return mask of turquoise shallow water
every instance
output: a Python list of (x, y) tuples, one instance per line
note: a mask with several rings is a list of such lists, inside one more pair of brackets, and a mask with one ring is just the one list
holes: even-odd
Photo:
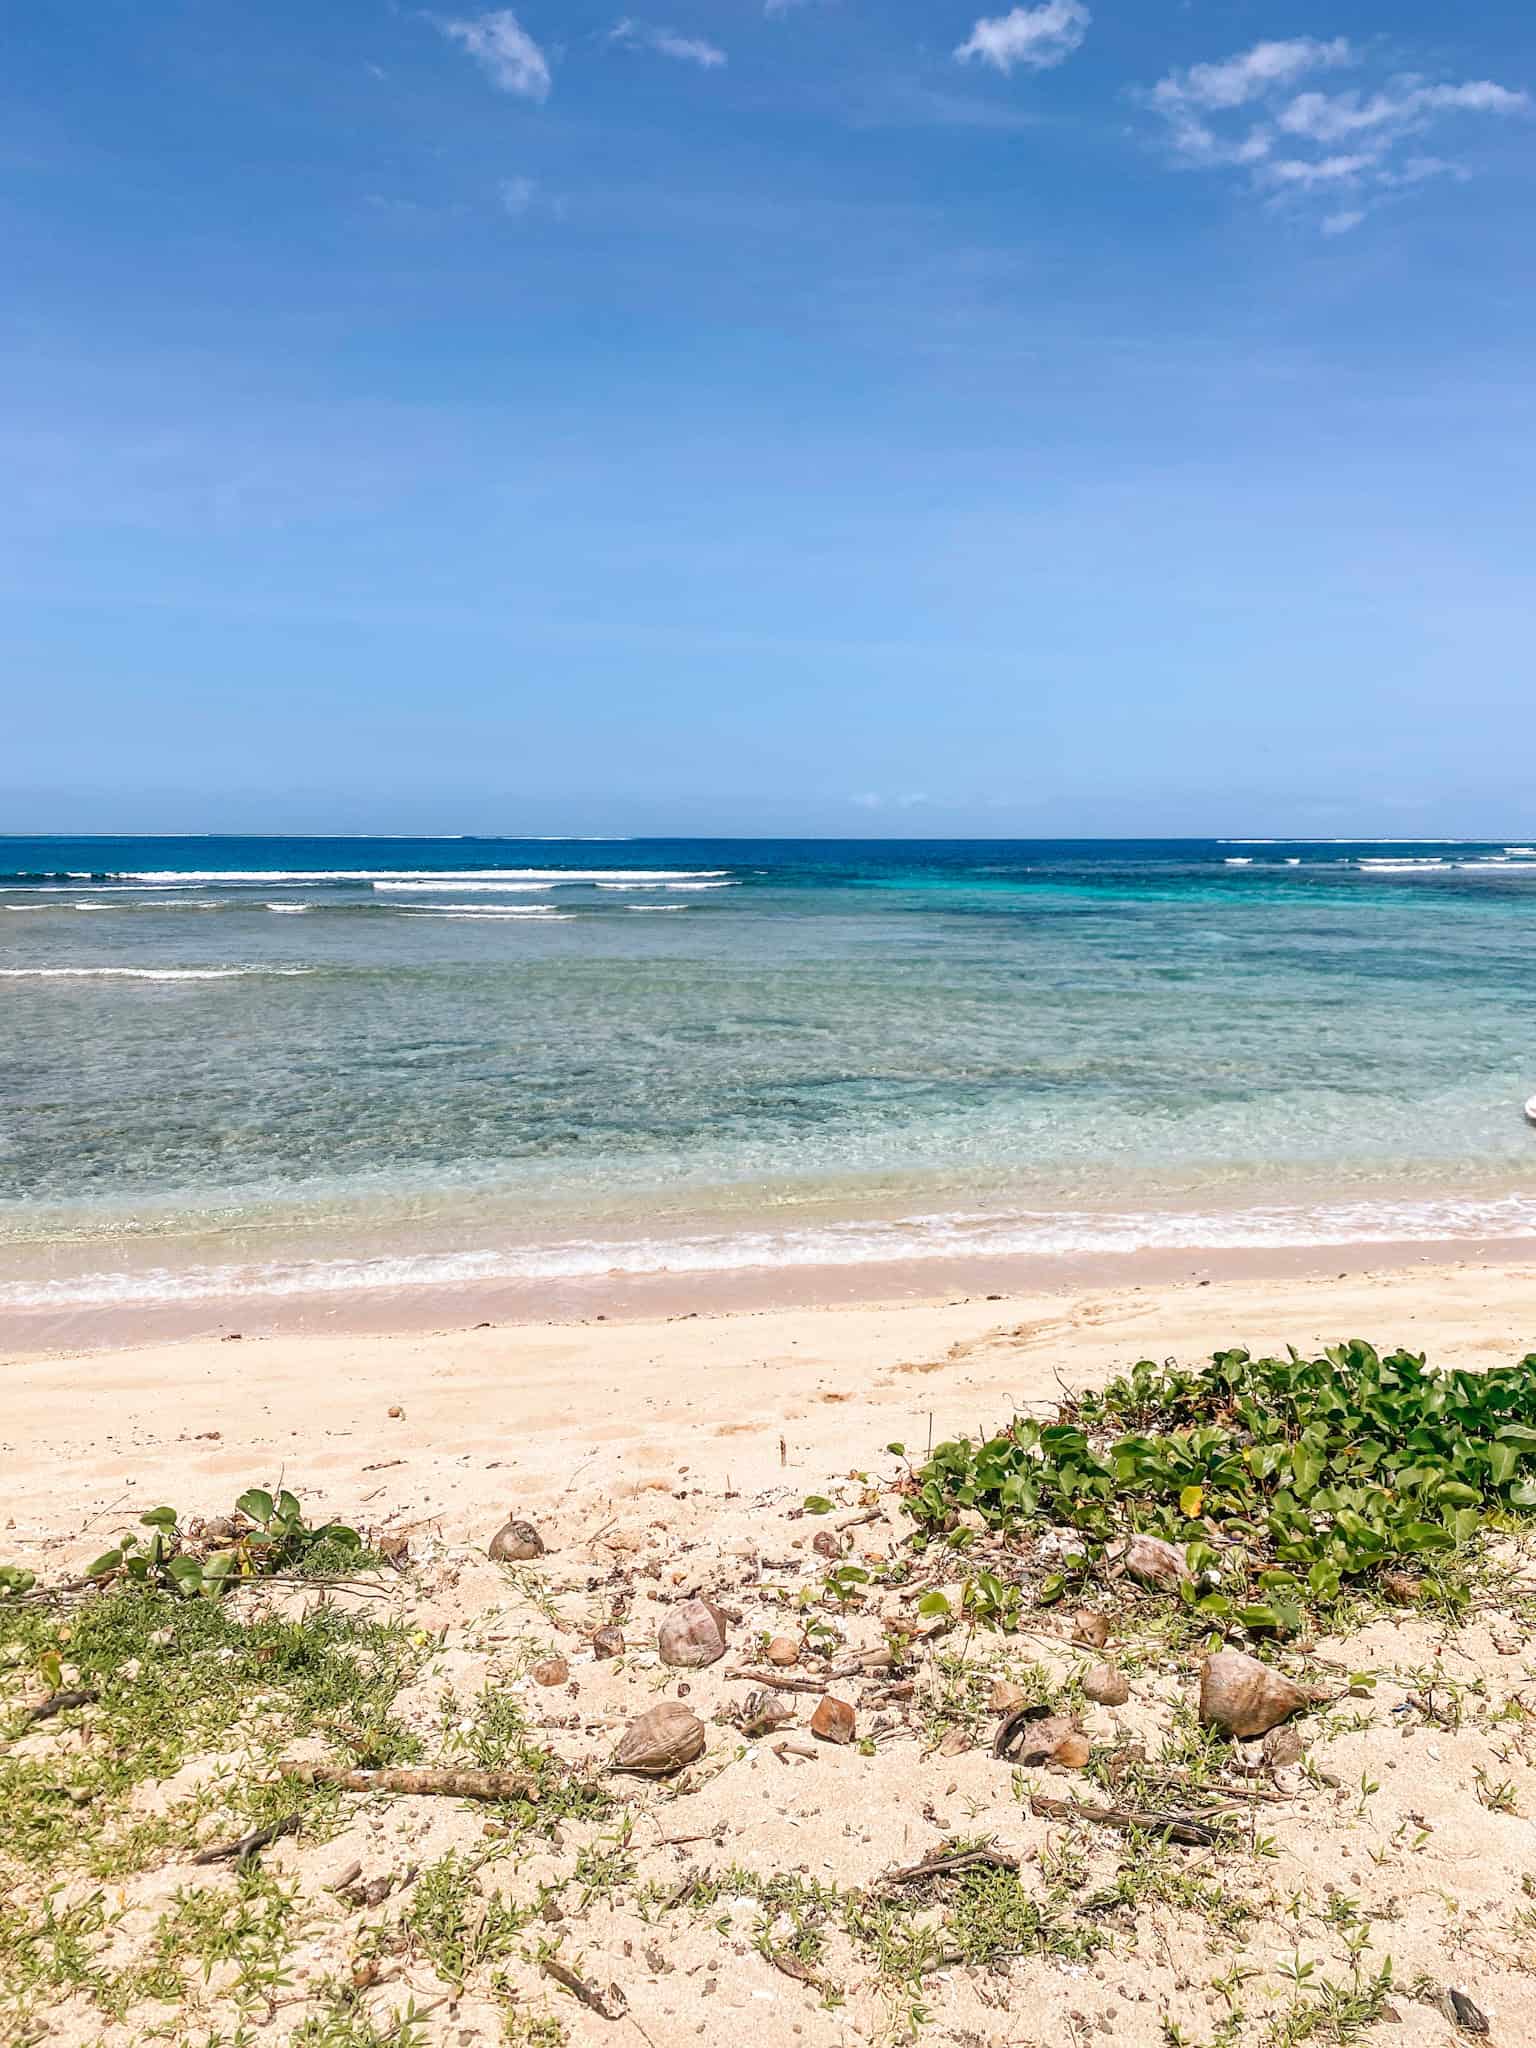
[(1536, 1087), (1536, 851), (1502, 844), (922, 843), (0, 839), (0, 1305), (148, 1300), (240, 1286), (313, 1293), (455, 1278), (818, 1263), (970, 1253), (1536, 1235), (1536, 1138), (1520, 1111)]

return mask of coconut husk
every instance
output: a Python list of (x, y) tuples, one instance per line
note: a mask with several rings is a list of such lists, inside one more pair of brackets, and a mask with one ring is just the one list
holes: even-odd
[(614, 1753), (610, 1766), (613, 1771), (648, 1777), (666, 1777), (697, 1759), (704, 1751), (706, 1738), (704, 1725), (692, 1711), (677, 1701), (664, 1701), (631, 1722)]
[(700, 1668), (717, 1662), (726, 1651), (726, 1617), (714, 1602), (699, 1597), (679, 1602), (663, 1619), (658, 1628), (658, 1649), (663, 1662), (673, 1667)]
[(545, 1554), (545, 1546), (536, 1528), (526, 1520), (513, 1518), (508, 1520), (492, 1539), (488, 1549), (488, 1556), (493, 1561), (514, 1563), (531, 1561)]
[(1312, 1702), (1312, 1696), (1280, 1673), (1240, 1651), (1224, 1650), (1206, 1660), (1201, 1673), (1199, 1716), (1201, 1722), (1238, 1738), (1260, 1737)]

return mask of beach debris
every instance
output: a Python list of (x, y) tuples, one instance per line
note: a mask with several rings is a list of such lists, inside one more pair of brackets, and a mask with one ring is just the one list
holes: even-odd
[(813, 1548), (816, 1553), (828, 1559), (836, 1559), (842, 1555), (842, 1545), (837, 1535), (829, 1530), (818, 1531), (813, 1540)]
[(973, 1746), (971, 1735), (964, 1726), (956, 1726), (947, 1732), (940, 1743), (938, 1752), (941, 1756), (952, 1757), (968, 1752)]
[(750, 1692), (732, 1711), (730, 1717), (747, 1737), (752, 1738), (768, 1734), (794, 1721), (796, 1711), (788, 1702), (768, 1690)]
[(1097, 1610), (1083, 1609), (1074, 1614), (1072, 1625), (1072, 1641), (1078, 1645), (1099, 1649), (1106, 1647), (1109, 1637), (1109, 1626), (1107, 1618)]
[(1082, 1679), (1082, 1689), (1087, 1698), (1097, 1704), (1114, 1707), (1126, 1704), (1130, 1696), (1130, 1688), (1122, 1672), (1111, 1662), (1105, 1662), (1091, 1669)]
[(851, 1705), (831, 1694), (825, 1694), (813, 1713), (810, 1725), (812, 1734), (822, 1741), (845, 1746), (854, 1739), (856, 1725), (855, 1712)]
[(1202, 1667), (1198, 1716), (1202, 1724), (1239, 1738), (1264, 1735), (1302, 1708), (1312, 1704), (1312, 1696), (1280, 1673), (1240, 1651), (1224, 1650), (1207, 1659)]
[(673, 1607), (660, 1623), (657, 1636), (658, 1650), (663, 1662), (673, 1667), (696, 1668), (713, 1664), (726, 1653), (726, 1616), (715, 1603), (703, 1598), (690, 1598)]
[(1180, 1584), (1191, 1579), (1183, 1547), (1139, 1532), (1106, 1547), (1105, 1556), (1114, 1577), (1125, 1573), (1143, 1583), (1175, 1592)]
[(244, 1862), (283, 1836), (298, 1831), (300, 1815), (294, 1812), (277, 1821), (247, 1833), (236, 1840), (207, 1848), (194, 1855), (191, 1860), (194, 1865), (209, 1865), (224, 1861)]
[(623, 1655), (626, 1647), (624, 1634), (621, 1628), (614, 1624), (607, 1624), (597, 1629), (592, 1638), (593, 1656), (599, 1661), (612, 1660)]
[(1149, 1812), (1116, 1807), (1092, 1805), (1075, 1800), (1062, 1800), (1031, 1794), (1030, 1809), (1039, 1818), (1089, 1822), (1109, 1826), (1124, 1832), (1139, 1832), (1188, 1846), (1234, 1845), (1244, 1839), (1237, 1827), (1212, 1817)]
[(1422, 1599), (1425, 1589), (1425, 1580), (1420, 1576), (1402, 1569), (1388, 1568), (1381, 1572), (1378, 1583), (1383, 1594), (1391, 1601), (1399, 1605), (1414, 1605)]
[(82, 1706), (92, 1704), (99, 1700), (99, 1690), (93, 1687), (56, 1690), (26, 1710), (23, 1716), (23, 1726), (31, 1726)]
[(1491, 2031), (1489, 2018), (1464, 1991), (1455, 1986), (1446, 1986), (1440, 2001), (1441, 2010), (1461, 2030), (1474, 2036), (1485, 2036)]
[(1004, 1717), (995, 1734), (992, 1747), (995, 1757), (1025, 1766), (1060, 1765), (1076, 1769), (1087, 1762), (1090, 1750), (1089, 1741), (1070, 1716), (1048, 1714), (1040, 1706), (1021, 1708)]
[(809, 1762), (819, 1761), (818, 1754), (814, 1746), (796, 1742), (785, 1740), (773, 1745), (773, 1753), (780, 1762), (787, 1765), (791, 1756)]
[(514, 1517), (509, 1519), (496, 1534), (489, 1545), (488, 1555), (491, 1561), (513, 1563), (527, 1562), (545, 1555), (545, 1545), (537, 1530), (531, 1522)]
[(1279, 1724), (1267, 1732), (1263, 1739), (1262, 1753), (1265, 1764), (1272, 1773), (1298, 1765), (1303, 1757), (1304, 1746), (1300, 1731), (1291, 1724)]
[(343, 1790), (370, 1793), (385, 1792), (405, 1796), (462, 1798), (485, 1801), (526, 1800), (538, 1798), (541, 1784), (537, 1776), (524, 1771), (432, 1768), (386, 1768), (366, 1769), (286, 1759), (277, 1762), (279, 1776), (309, 1786), (332, 1786)]
[(611, 1983), (606, 1993), (600, 1991), (553, 1957), (540, 1957), (539, 1967), (543, 1973), (559, 1984), (589, 2010), (602, 2019), (615, 2022), (625, 2017), (628, 2009), (626, 1997), (617, 1984)]
[(949, 1851), (941, 1849), (920, 1863), (890, 1871), (879, 1881), (882, 1887), (891, 1888), (922, 1884), (935, 1878), (960, 1875), (972, 1870), (991, 1869), (1019, 1871), (1019, 1859), (1000, 1850), (990, 1842), (962, 1851)]
[(1011, 1681), (999, 1678), (992, 1685), (988, 1700), (989, 1710), (995, 1714), (1006, 1715), (1014, 1714), (1027, 1705), (1029, 1697), (1024, 1689)]
[(704, 1725), (694, 1713), (678, 1701), (664, 1701), (631, 1721), (611, 1759), (611, 1770), (646, 1777), (666, 1777), (700, 1757), (707, 1743)]
[(405, 1412), (402, 1406), (397, 1404), (393, 1404), (388, 1407), (387, 1414), (390, 1419), (404, 1419)]
[(789, 1676), (778, 1672), (739, 1667), (733, 1667), (725, 1673), (726, 1678), (783, 1691), (817, 1695), (824, 1691), (824, 1681), (818, 1678)]
[(563, 1657), (556, 1655), (541, 1660), (532, 1667), (530, 1675), (535, 1683), (544, 1687), (557, 1687), (565, 1684), (570, 1676), (568, 1664)]
[(353, 1859), (326, 1885), (326, 1889), (334, 1895), (339, 1895), (346, 1892), (361, 1878), (363, 1867), (360, 1860)]
[(781, 1668), (791, 1667), (798, 1662), (801, 1651), (800, 1640), (786, 1636), (776, 1636), (768, 1643), (765, 1654), (769, 1663)]

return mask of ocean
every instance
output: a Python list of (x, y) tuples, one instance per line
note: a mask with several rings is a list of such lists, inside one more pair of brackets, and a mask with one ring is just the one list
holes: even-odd
[(1536, 1088), (1536, 846), (1477, 842), (856, 842), (852, 841), (199, 838), (0, 839), (0, 1311), (41, 1312), (257, 1299), (338, 1303), (355, 1294), (711, 1273), (1131, 1254), (1152, 1251), (1503, 1241), (1536, 1237), (1536, 1136), (1521, 1108)]

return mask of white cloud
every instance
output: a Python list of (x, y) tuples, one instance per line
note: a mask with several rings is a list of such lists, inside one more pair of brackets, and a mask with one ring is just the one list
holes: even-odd
[(1153, 101), (1163, 107), (1197, 107), (1209, 110), (1224, 110), (1243, 106), (1311, 70), (1349, 65), (1355, 61), (1354, 51), (1345, 37), (1325, 42), (1310, 38), (1260, 42), (1249, 50), (1222, 62), (1201, 64), (1167, 75), (1153, 90)]
[(632, 49), (647, 48), (676, 60), (693, 63), (704, 69), (722, 68), (727, 62), (726, 52), (704, 39), (682, 35), (668, 28), (651, 26), (626, 18), (617, 23), (610, 32), (608, 40)]
[(1276, 115), (1277, 124), (1289, 133), (1326, 144), (1363, 131), (1392, 129), (1403, 130), (1422, 125), (1436, 114), (1458, 112), (1511, 114), (1529, 110), (1530, 96), (1481, 80), (1457, 86), (1427, 86), (1411, 78), (1396, 80), (1391, 86), (1366, 98), (1356, 91), (1331, 95), (1314, 91), (1300, 94)]
[(953, 53), (958, 62), (978, 58), (1006, 75), (1019, 63), (1040, 70), (1060, 65), (1082, 45), (1091, 21), (1090, 10), (1079, 0), (1046, 0), (1033, 8), (1017, 7), (1004, 16), (977, 19), (969, 39), (957, 47)]
[(1337, 155), (1321, 159), (1305, 160), (1292, 159), (1274, 161), (1265, 165), (1262, 175), (1267, 182), (1304, 190), (1356, 179), (1378, 161), (1374, 152)]
[(499, 188), (499, 196), (503, 210), (516, 219), (528, 215), (534, 204), (538, 189), (536, 181), (526, 176), (518, 176), (503, 180)]
[(1457, 115), (1511, 115), (1531, 110), (1530, 95), (1488, 80), (1434, 84), (1415, 74), (1393, 75), (1349, 91), (1293, 90), (1310, 73), (1366, 64), (1366, 55), (1341, 38), (1262, 42), (1230, 58), (1169, 73), (1140, 99), (1159, 116), (1176, 161), (1186, 168), (1247, 170), (1249, 187), (1271, 206), (1302, 204), (1352, 186), (1360, 197), (1320, 221), (1323, 232), (1334, 236), (1354, 229), (1370, 209), (1370, 197), (1424, 182), (1433, 176), (1469, 176), (1463, 165), (1425, 154), (1403, 157), (1405, 141), (1437, 121)]
[(445, 36), (461, 45), (475, 60), (498, 89), (542, 103), (548, 97), (552, 82), (548, 62), (541, 48), (522, 27), (512, 9), (500, 9), (471, 20), (443, 20), (433, 17), (435, 24)]

